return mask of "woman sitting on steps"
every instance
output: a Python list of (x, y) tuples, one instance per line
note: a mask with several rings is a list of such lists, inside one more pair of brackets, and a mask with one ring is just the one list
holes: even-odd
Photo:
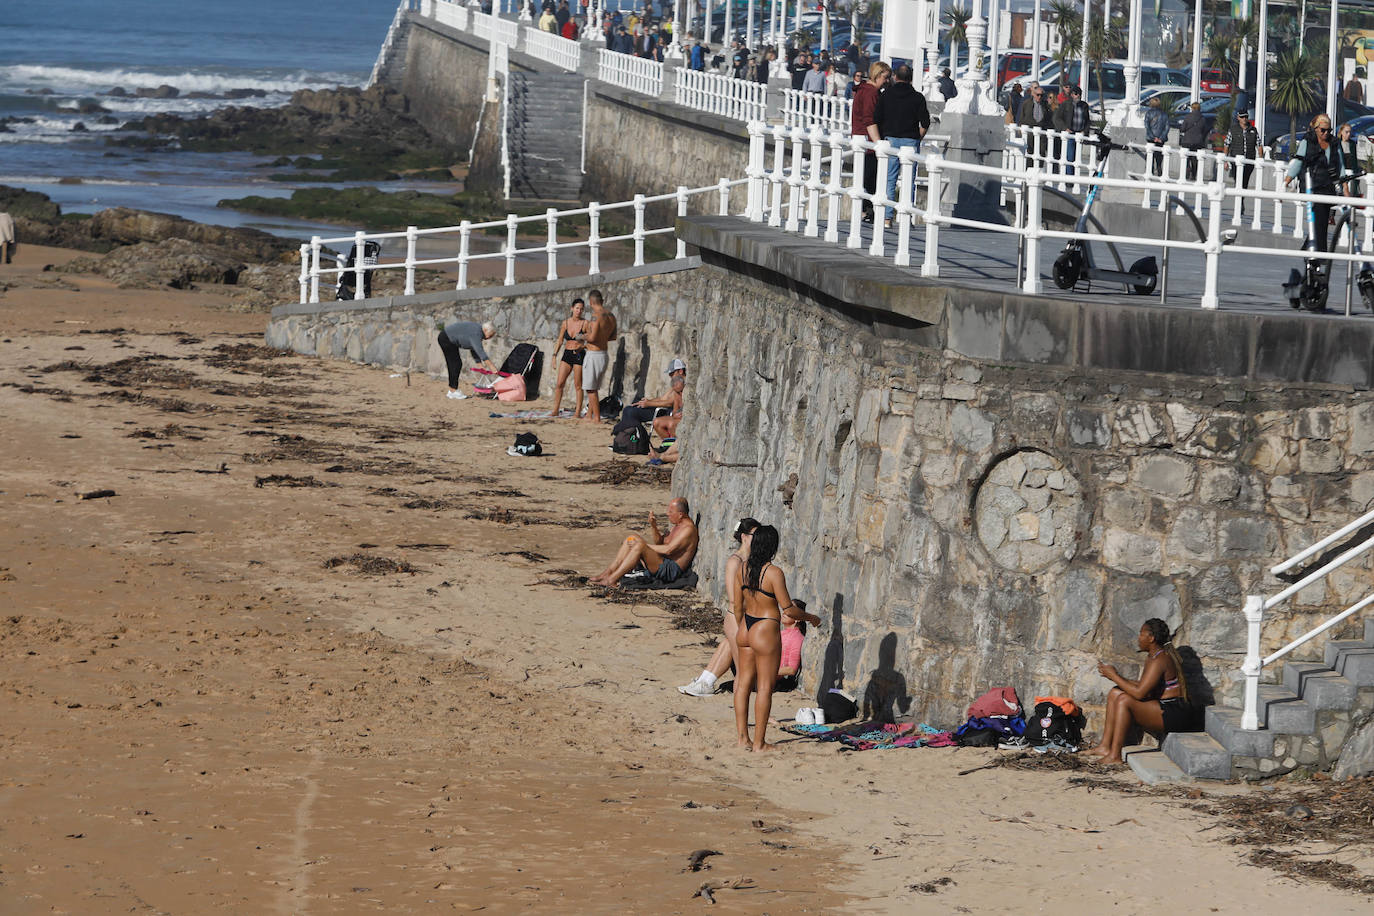
[(1098, 756), (1108, 763), (1124, 763), (1121, 751), (1131, 725), (1136, 724), (1155, 734), (1189, 730), (1193, 718), (1181, 661), (1167, 624), (1162, 619), (1150, 618), (1142, 625), (1138, 637), (1138, 648), (1148, 655), (1141, 676), (1137, 681), (1126, 680), (1111, 664), (1099, 663), (1098, 671), (1117, 685), (1111, 689), (1107, 697), (1105, 722), (1100, 743), (1087, 752)]

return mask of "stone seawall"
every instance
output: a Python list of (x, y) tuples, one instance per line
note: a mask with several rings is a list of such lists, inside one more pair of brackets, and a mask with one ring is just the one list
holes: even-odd
[(412, 116), (438, 137), (460, 149), (466, 150), (471, 146), (485, 93), (488, 55), (484, 43), (448, 28), (417, 17), (411, 17), (406, 26), (409, 30), (404, 69), (398, 87), (407, 99)]
[[(1025, 698), (1059, 693), (1096, 706), (1110, 685), (1095, 672), (1099, 658), (1136, 671), (1135, 634), (1147, 617), (1164, 617), (1199, 658), (1193, 686), (1234, 702), (1244, 638), (1243, 595), (1281, 588), (1267, 567), (1348, 521), (1374, 501), (1374, 402), (1367, 385), (1312, 381), (1312, 365), (1361, 335), (1352, 322), (1308, 320), (1288, 338), (1307, 355), (1283, 365), (1262, 359), (1256, 316), (1209, 314), (1218, 334), (1250, 340), (1249, 361), (1233, 376), (1160, 372), (1169, 321), (1196, 315), (1157, 310), (1084, 306), (950, 288), (911, 279), (899, 282), (864, 257), (829, 263), (822, 273), (775, 273), (778, 252), (739, 243), (722, 221), (694, 221), (681, 227), (702, 250), (702, 266), (659, 275), (596, 278), (620, 319), (623, 336), (612, 359), (624, 390), (657, 392), (661, 364), (679, 354), (692, 366), (674, 490), (689, 497), (702, 525), (702, 591), (720, 599), (719, 569), (733, 520), (749, 514), (779, 526), (791, 589), (827, 621), (807, 642), (803, 662), (807, 690), (838, 684), (935, 721), (957, 721), (971, 697), (992, 686), (1014, 684)], [(587, 282), (481, 291), (397, 300), (374, 308), (289, 306), (274, 312), (267, 342), (309, 353), (438, 370), (443, 364), (430, 340), (435, 315), (494, 316), (503, 334), (549, 346), (571, 291)], [(1266, 623), (1265, 648), (1273, 648), (1370, 592), (1370, 564), (1360, 561), (1299, 595), (1295, 604)], [(1177, 365), (1204, 365), (1197, 346), (1176, 352)], [(1114, 349), (1090, 345), (1095, 333), (1124, 342)], [(1285, 365), (1295, 378), (1265, 377)]]

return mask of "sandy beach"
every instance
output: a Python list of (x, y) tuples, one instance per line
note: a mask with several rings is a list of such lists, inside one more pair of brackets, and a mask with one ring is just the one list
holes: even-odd
[[(856, 753), (770, 731), (781, 752), (765, 758), (736, 750), (729, 695), (694, 700), (672, 689), (700, 672), (715, 640), (684, 628), (658, 599), (608, 601), (573, 580), (600, 570), (624, 536), (673, 495), (668, 473), (609, 469), (608, 432), (566, 422), (488, 418), (489, 402), (445, 400), (441, 381), (262, 349), (263, 315), (227, 310), (222, 292), (121, 290), (99, 278), (42, 271), (76, 253), (23, 245), (14, 265), (0, 268), (0, 414), (5, 420), (0, 491), (0, 894), (5, 912), (494, 912), (1369, 913), (1374, 862), (1369, 845), (1276, 837), (1254, 867), (1255, 843), (1232, 841), (1245, 825), (1219, 811), (1236, 796), (1268, 798), (1281, 813), (1296, 786), (1141, 789), (1128, 772), (1063, 765), (995, 766), (999, 751), (932, 749)], [(1344, 884), (1292, 878), (1272, 867), (1286, 852), (1351, 867)], [(518, 431), (538, 433), (547, 455), (517, 460), (504, 453)], [(778, 719), (811, 702), (805, 690), (775, 699)], [(688, 857), (713, 850), (694, 873)]]

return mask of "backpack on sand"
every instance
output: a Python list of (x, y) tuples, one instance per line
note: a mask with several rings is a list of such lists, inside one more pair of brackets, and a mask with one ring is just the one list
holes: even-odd
[(630, 427), (622, 429), (614, 434), (611, 448), (616, 454), (635, 455), (647, 455), (650, 450), (648, 435), (641, 424), (636, 424)]
[(1053, 743), (1076, 747), (1081, 744), (1084, 716), (1071, 701), (1068, 705), (1073, 711), (1073, 715), (1066, 711), (1065, 706), (1045, 698), (1038, 698), (1033, 714), (1027, 723), (1025, 735), (1028, 745), (1037, 746)]

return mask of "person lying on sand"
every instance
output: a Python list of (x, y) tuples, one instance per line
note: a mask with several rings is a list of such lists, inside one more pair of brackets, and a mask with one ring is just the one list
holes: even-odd
[[(788, 690), (796, 687), (795, 679), (800, 669), (801, 653), (805, 637), (807, 623), (818, 627), (821, 622), (820, 618), (806, 612), (806, 602), (794, 598), (794, 606), (798, 616), (784, 615), (781, 634), (782, 649), (775, 690)], [(692, 683), (677, 687), (679, 692), (689, 696), (704, 697), (713, 695), (720, 678), (733, 667), (732, 652), (729, 638), (722, 636), (708, 665)]]
[(621, 578), (637, 566), (643, 568), (657, 581), (666, 584), (672, 583), (688, 571), (696, 553), (699, 536), (695, 525), (689, 517), (689, 507), (685, 498), (675, 497), (668, 503), (667, 516), (672, 526), (666, 538), (661, 533), (656, 516), (651, 509), (648, 516), (649, 528), (648, 540), (635, 533), (627, 536), (616, 557), (602, 573), (588, 579), (589, 584), (607, 587), (617, 587)]

